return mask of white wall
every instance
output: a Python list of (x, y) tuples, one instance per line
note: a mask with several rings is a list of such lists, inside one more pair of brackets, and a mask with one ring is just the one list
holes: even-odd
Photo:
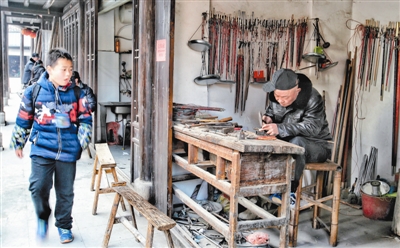
[[(241, 115), (234, 112), (235, 86), (217, 84), (209, 86), (198, 86), (192, 80), (200, 75), (201, 63), (201, 53), (192, 50), (187, 46), (187, 42), (201, 23), (201, 12), (209, 12), (209, 7), (226, 14), (233, 14), (239, 10), (245, 11), (248, 16), (254, 11), (254, 16), (265, 19), (289, 19), (293, 14), (295, 19), (306, 17), (311, 18), (319, 18), (321, 31), (324, 39), (332, 45), (325, 51), (333, 61), (339, 61), (338, 65), (323, 72), (318, 73), (318, 79), (313, 68), (300, 71), (311, 79), (315, 88), (320, 92), (325, 91), (328, 123), (332, 126), (333, 118), (339, 90), (345, 74), (345, 63), (349, 52), (355, 48), (347, 45), (354, 31), (346, 28), (346, 21), (351, 18), (363, 23), (368, 19), (374, 18), (381, 21), (381, 24), (386, 24), (390, 21), (399, 21), (400, 10), (398, 1), (312, 1), (301, 0), (293, 1), (236, 1), (214, 0), (210, 1), (200, 0), (176, 0), (174, 84), (174, 102), (226, 108), (225, 112), (210, 112), (221, 117), (232, 116), (234, 122), (241, 124), (251, 130), (259, 126), (258, 121), (258, 111), (264, 112), (265, 94), (262, 90), (260, 85), (250, 85), (249, 96), (246, 105), (246, 111)], [(370, 91), (372, 92), (365, 92), (360, 100), (363, 120), (358, 120), (357, 137), (354, 144), (352, 165), (347, 169), (351, 171), (353, 178), (358, 176), (359, 165), (364, 154), (369, 154), (370, 147), (374, 146), (379, 149), (377, 173), (383, 177), (393, 181), (390, 171), (392, 107), (392, 98), (387, 92), (383, 102), (379, 102), (379, 90)], [(315, 45), (315, 41), (310, 39), (313, 29), (310, 20), (308, 36), (306, 40), (306, 52), (312, 51)], [(303, 61), (300, 69), (311, 64)], [(200, 39), (200, 31), (191, 39)], [(379, 132), (375, 132), (378, 128)]]
[[(115, 36), (121, 36), (130, 39), (132, 38), (132, 26), (128, 23), (121, 23), (120, 14), (119, 16), (120, 7), (115, 8), (115, 9), (99, 15), (98, 20), (99, 31), (98, 34), (98, 57), (99, 61), (98, 66), (98, 102), (131, 102), (131, 97), (120, 92), (126, 88), (123, 82), (120, 81), (120, 76), (122, 73), (121, 61), (126, 61), (125, 70), (131, 70), (132, 64), (132, 53), (127, 52), (132, 49), (132, 40), (120, 39), (120, 51), (125, 53), (115, 53)], [(107, 122), (111, 122), (116, 120), (116, 118), (109, 108), (107, 109), (99, 107), (98, 123), (100, 123), (96, 131), (100, 138), (103, 131), (104, 134), (105, 127)], [(106, 114), (106, 124), (102, 119)], [(122, 137), (122, 128), (120, 128), (119, 133)], [(131, 79), (128, 83), (132, 85)], [(118, 116), (119, 121), (122, 117)]]
[[(353, 125), (353, 142), (354, 140), (352, 159), (352, 167), (351, 169), (353, 182), (355, 177), (358, 177), (358, 172), (361, 165), (364, 153), (369, 155), (372, 146), (378, 148), (377, 170), (376, 174), (386, 179), (393, 180), (391, 171), (392, 138), (393, 104), (393, 70), (391, 73), (390, 87), (389, 91), (384, 91), (383, 97), (383, 101), (380, 101), (380, 84), (381, 73), (378, 74), (378, 80), (375, 87), (372, 85), (370, 91), (357, 90), (359, 97), (354, 98), (357, 103), (354, 110), (359, 114), (353, 118), (356, 125)], [(353, 7), (352, 14), (353, 19), (361, 22), (365, 22), (365, 20), (374, 18), (375, 20), (380, 21), (380, 25), (388, 25), (390, 21), (400, 21), (400, 1), (374, 1), (370, 2), (360, 1), (355, 1), (352, 6)], [(400, 151), (397, 151), (397, 168), (400, 168), (400, 161), (399, 159)], [(360, 46), (360, 42), (356, 45)]]

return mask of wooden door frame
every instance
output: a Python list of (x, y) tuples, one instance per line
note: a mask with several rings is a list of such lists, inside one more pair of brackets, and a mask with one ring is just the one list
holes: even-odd
[[(134, 88), (137, 88), (137, 100), (132, 96), (132, 106), (137, 106), (137, 110), (132, 109), (133, 120), (138, 120), (138, 135), (131, 127), (131, 148), (134, 144), (133, 137), (138, 137), (138, 153), (131, 152), (131, 163), (138, 163), (130, 165), (134, 175), (130, 176), (136, 185), (137, 181), (151, 182), (150, 196), (149, 201), (155, 204), (157, 208), (164, 212), (170, 214), (172, 208), (171, 189), (168, 178), (172, 175), (172, 112), (173, 90), (174, 32), (175, 8), (175, 0), (169, 1), (152, 1), (136, 1), (140, 3), (137, 28), (133, 30), (134, 37), (132, 63), (134, 69), (137, 64), (137, 70), (133, 76)], [(165, 44), (164, 55), (160, 61), (156, 60), (157, 52), (162, 52), (157, 46), (157, 42)], [(139, 58), (135, 60), (136, 53), (135, 48), (136, 44), (140, 48), (138, 52)]]

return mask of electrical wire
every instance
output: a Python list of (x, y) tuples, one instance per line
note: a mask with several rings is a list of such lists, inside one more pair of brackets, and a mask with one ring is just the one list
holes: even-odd
[[(358, 150), (356, 146), (359, 136), (358, 131), (359, 120), (364, 120), (366, 117), (362, 117), (362, 110), (360, 106), (362, 105), (362, 101), (363, 97), (362, 96), (365, 91), (361, 90), (360, 83), (356, 83), (356, 88), (354, 94), (354, 112), (355, 110), (354, 117), (354, 122), (353, 126), (354, 132), (353, 144), (352, 147), (355, 147), (354, 151), (355, 156), (352, 160), (354, 161), (355, 165), (352, 170), (356, 169), (360, 170), (359, 161), (359, 155)], [(365, 27), (362, 23), (357, 21), (353, 19), (348, 19), (346, 22), (347, 29), (354, 31), (352, 36), (350, 38), (347, 43), (347, 54), (350, 51), (355, 51), (356, 45), (361, 45), (363, 35)], [(357, 23), (354, 28), (350, 28), (350, 22), (354, 22)], [(360, 142), (360, 147), (361, 145), (362, 142)], [(353, 58), (356, 59), (358, 58)], [(361, 151), (361, 146), (360, 148)]]

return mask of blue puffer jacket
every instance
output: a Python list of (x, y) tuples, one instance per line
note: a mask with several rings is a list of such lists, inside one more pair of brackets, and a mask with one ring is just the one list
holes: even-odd
[[(30, 129), (32, 128), (29, 139), (32, 143), (30, 156), (39, 156), (51, 159), (67, 162), (74, 162), (79, 159), (82, 151), (90, 140), (92, 123), (92, 116), (88, 108), (87, 100), (83, 91), (80, 91), (80, 99), (76, 99), (74, 91), (75, 83), (71, 83), (66, 86), (60, 86), (56, 89), (48, 79), (48, 73), (44, 72), (37, 83), (40, 84), (41, 88), (37, 97), (34, 108), (32, 105), (32, 94), (33, 86), (28, 87), (25, 91), (22, 99), (13, 134), (12, 142), (15, 150), (22, 147), (26, 144), (22, 141), (27, 139)], [(60, 128), (56, 127), (55, 118), (55, 113), (67, 113), (72, 124), (66, 128)]]

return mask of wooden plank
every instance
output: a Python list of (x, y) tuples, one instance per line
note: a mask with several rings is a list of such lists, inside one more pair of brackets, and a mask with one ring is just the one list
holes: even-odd
[(219, 232), (227, 238), (230, 235), (228, 226), (224, 224), (217, 218), (210, 213), (194, 201), (182, 191), (174, 185), (173, 186), (174, 192), (177, 197), (185, 204), (187, 205), (193, 210), (208, 223), (212, 226)]
[(187, 143), (199, 148), (210, 152), (215, 154), (219, 154), (222, 157), (228, 160), (232, 160), (232, 154), (233, 150), (228, 148), (222, 147), (212, 143), (208, 142), (202, 141), (198, 139), (178, 132), (174, 132), (174, 134), (175, 138), (183, 141)]
[(96, 156), (98, 157), (98, 161), (99, 165), (103, 166), (103, 168), (111, 167), (115, 167), (116, 165), (116, 163), (110, 151), (107, 143), (97, 143), (99, 144), (95, 144), (96, 152)]
[(241, 187), (238, 193), (238, 196), (244, 196), (244, 197), (248, 196), (252, 196), (260, 194), (270, 194), (278, 192), (286, 192), (287, 190), (287, 184), (285, 183), (274, 183), (274, 184), (267, 185), (269, 184), (262, 185), (258, 185)]
[(188, 162), (192, 164), (194, 164), (198, 163), (198, 148), (195, 146), (191, 144), (188, 144)]
[(245, 230), (263, 229), (276, 226), (283, 226), (288, 224), (288, 219), (285, 217), (278, 217), (275, 219), (263, 219), (255, 220), (243, 221), (239, 221), (238, 224), (237, 228), (238, 232), (247, 231)]
[(168, 230), (175, 226), (176, 222), (171, 219), (163, 213), (153, 205), (148, 202), (142, 197), (127, 186), (121, 186), (119, 187), (112, 187), (116, 192), (122, 196), (138, 211), (147, 219), (149, 223), (161, 231)]
[(186, 181), (187, 180), (196, 179), (199, 178), (191, 173), (189, 174), (185, 174), (172, 176), (172, 182)]
[(215, 176), (208, 172), (200, 168), (193, 164), (189, 164), (186, 160), (181, 157), (177, 155), (173, 155), (174, 160), (175, 158), (175, 163), (177, 164), (186, 170), (190, 172), (203, 179), (223, 192), (229, 195), (230, 195), (230, 189), (231, 185), (230, 183), (226, 181), (218, 180)]
[(217, 156), (216, 167), (216, 179), (220, 180), (224, 180), (226, 178), (225, 174), (226, 162), (227, 161), (222, 158), (223, 157)]
[(247, 209), (254, 213), (255, 214), (259, 217), (265, 219), (274, 219), (277, 217), (272, 214), (271, 214), (255, 204), (249, 200), (243, 197), (238, 197), (238, 202)]
[(305, 170), (309, 170), (324, 171), (332, 171), (341, 170), (341, 167), (336, 163), (329, 161), (321, 163), (307, 163), (305, 167)]

